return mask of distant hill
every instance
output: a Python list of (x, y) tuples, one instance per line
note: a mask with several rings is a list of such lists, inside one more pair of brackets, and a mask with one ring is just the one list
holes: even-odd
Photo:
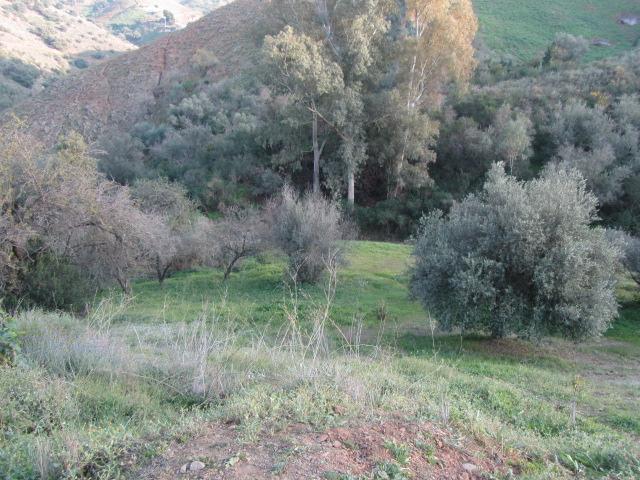
[(127, 40), (138, 45), (146, 44), (169, 32), (178, 30), (232, 0), (63, 0), (69, 4), (73, 4), (77, 12)]
[[(522, 60), (530, 60), (543, 50), (553, 39), (556, 33), (565, 32), (582, 36), (593, 41), (599, 40), (603, 43), (610, 43), (610, 46), (594, 46), (588, 58), (595, 59), (618, 54), (636, 46), (640, 37), (640, 0), (474, 0), (474, 5), (480, 21), (480, 35), (489, 48)], [(624, 18), (638, 18), (636, 25), (625, 25)]]
[(89, 67), (122, 52), (132, 50), (143, 44), (149, 43), (168, 33), (176, 31), (231, 0), (0, 0), (0, 100), (0, 111), (41, 90), (52, 78)]
[(109, 31), (80, 15), (71, 7), (63, 2), (51, 2), (43, 0), (24, 1), (0, 0), (0, 56), (18, 59), (25, 63), (35, 66), (44, 71), (65, 71), (72, 67), (74, 59), (83, 58), (91, 64), (92, 54), (103, 53), (93, 60), (98, 60), (108, 53), (126, 51), (135, 48), (131, 43), (114, 35)]
[(261, 0), (238, 0), (215, 11), (181, 30), (166, 35), (151, 44), (121, 55), (58, 80), (39, 95), (20, 104), (16, 109), (18, 116), (25, 120), (34, 134), (51, 144), (61, 132), (71, 129), (77, 130), (90, 139), (96, 137), (105, 127), (128, 127), (145, 116), (170, 85), (193, 74), (194, 56), (198, 51), (206, 51), (217, 59), (216, 65), (207, 72), (211, 80), (218, 79), (236, 71), (250, 60), (255, 49), (255, 42), (251, 36), (256, 24), (260, 20)]
[(97, 64), (118, 53), (136, 48), (133, 44), (115, 35), (109, 30), (87, 19), (62, 1), (56, 2), (41, 0), (22, 1), (0, 0), (0, 110), (7, 107), (40, 90), (43, 84), (54, 76), (64, 75), (70, 71), (84, 69), (93, 64)]

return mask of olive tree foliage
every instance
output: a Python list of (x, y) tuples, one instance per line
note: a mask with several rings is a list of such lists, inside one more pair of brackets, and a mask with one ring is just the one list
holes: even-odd
[(43, 265), (42, 260), (55, 258), (76, 269), (85, 281), (97, 287), (116, 281), (126, 293), (130, 291), (129, 279), (140, 267), (144, 260), (148, 239), (156, 229), (154, 218), (141, 211), (132, 199), (127, 188), (106, 179), (97, 171), (96, 162), (88, 153), (87, 147), (79, 135), (72, 134), (62, 140), (54, 152), (46, 151), (18, 125), (3, 127), (0, 144), (0, 296), (19, 298), (30, 293), (24, 291), (25, 275), (36, 265)]
[(477, 195), (471, 195), (455, 205), (446, 217), (439, 211), (423, 219), (414, 250), (416, 261), (412, 274), (412, 291), (426, 309), (436, 314), (443, 327), (489, 333), (495, 337), (513, 334), (530, 337), (546, 334), (558, 334), (577, 340), (603, 333), (618, 313), (615, 294), (616, 274), (620, 252), (607, 238), (603, 229), (591, 225), (596, 219), (597, 198), (587, 190), (585, 181), (578, 172), (551, 166), (538, 178), (525, 183), (505, 174), (504, 164), (495, 164), (490, 171), (484, 189)]
[(532, 149), (532, 141), (533, 125), (530, 119), (523, 112), (513, 111), (510, 105), (504, 104), (496, 113), (494, 121), (488, 132), (493, 140), (495, 158), (494, 161), (503, 161), (507, 165), (510, 174), (523, 174), (529, 169), (528, 161), (533, 152)]
[(611, 114), (599, 106), (590, 107), (583, 102), (571, 101), (554, 112), (548, 131), (557, 149), (555, 161), (565, 168), (574, 168), (580, 171), (586, 179), (589, 187), (594, 191), (603, 205), (612, 205), (619, 201), (626, 193), (625, 182), (640, 170), (640, 138), (637, 113), (640, 109), (635, 97), (622, 97)]
[(314, 283), (320, 279), (328, 263), (332, 263), (341, 256), (341, 242), (347, 234), (347, 225), (336, 202), (327, 199), (318, 194), (307, 194), (300, 197), (290, 186), (285, 186), (280, 195), (271, 200), (267, 208), (267, 218), (272, 244), (286, 254), (289, 260), (288, 274), (294, 281)]

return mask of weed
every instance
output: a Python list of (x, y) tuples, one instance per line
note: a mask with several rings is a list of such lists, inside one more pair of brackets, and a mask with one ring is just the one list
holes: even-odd
[(384, 443), (384, 447), (387, 449), (394, 459), (397, 462), (401, 465), (406, 465), (410, 458), (410, 451), (408, 446), (402, 443), (398, 443), (394, 440), (389, 440)]

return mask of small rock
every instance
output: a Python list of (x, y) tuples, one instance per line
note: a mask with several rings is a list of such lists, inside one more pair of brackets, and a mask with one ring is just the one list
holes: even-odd
[(463, 465), (462, 463), (462, 468), (466, 471), (470, 473), (473, 473), (478, 470), (478, 467), (475, 465), (471, 463), (464, 463)]
[(318, 442), (322, 443), (327, 441), (328, 439), (328, 435), (324, 434), (323, 434), (318, 437)]
[(341, 448), (342, 446), (341, 442), (337, 440), (333, 442), (333, 447), (336, 448)]
[(194, 462), (189, 462), (185, 464), (180, 468), (180, 472), (182, 473), (193, 472), (199, 471), (205, 468), (206, 465), (202, 462), (198, 461), (192, 461)]

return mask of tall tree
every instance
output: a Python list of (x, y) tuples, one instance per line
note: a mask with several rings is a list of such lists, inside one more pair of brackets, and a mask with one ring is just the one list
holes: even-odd
[(280, 93), (287, 96), (287, 100), (292, 108), (288, 109), (289, 114), (308, 118), (313, 156), (313, 190), (316, 194), (320, 189), (320, 164), (322, 154), (328, 140), (326, 137), (328, 129), (339, 133), (339, 128), (333, 119), (333, 108), (344, 87), (340, 66), (331, 60), (323, 45), (306, 34), (296, 32), (291, 26), (287, 26), (278, 35), (265, 37), (263, 52), (267, 69), (267, 79), (273, 88)]
[[(399, 50), (399, 65), (397, 83), (398, 94), (392, 95), (396, 101), (403, 101), (405, 118), (396, 122), (400, 139), (399, 144), (391, 160), (393, 164), (391, 171), (396, 185), (394, 190), (396, 194), (403, 188), (405, 181), (404, 171), (410, 163), (423, 170), (418, 176), (415, 168), (409, 170), (409, 176), (416, 178), (427, 178), (426, 167), (434, 158), (429, 143), (433, 141), (435, 125), (428, 129), (423, 126), (432, 123), (430, 114), (440, 106), (443, 96), (443, 87), (452, 82), (464, 85), (469, 79), (475, 65), (473, 43), (479, 25), (470, 0), (406, 0), (402, 5), (404, 16), (404, 24), (401, 30)], [(395, 102), (389, 102), (396, 109)]]

